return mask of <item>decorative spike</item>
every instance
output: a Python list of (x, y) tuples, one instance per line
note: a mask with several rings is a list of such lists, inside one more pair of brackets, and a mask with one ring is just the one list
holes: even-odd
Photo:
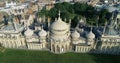
[(67, 21), (65, 17), (64, 21), (66, 22)]
[(71, 19), (69, 19), (69, 24), (71, 24)]
[(59, 11), (59, 14), (58, 15), (60, 19), (60, 9)]
[(57, 21), (57, 18), (55, 18), (55, 21)]

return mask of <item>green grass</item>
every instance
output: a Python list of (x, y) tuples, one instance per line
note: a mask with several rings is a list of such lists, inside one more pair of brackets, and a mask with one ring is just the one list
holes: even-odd
[(58, 54), (54, 54), (47, 51), (39, 51), (23, 50), (7, 49), (6, 51), (2, 52), (0, 52), (0, 63), (120, 63), (120, 56), (110, 55), (105, 55), (89, 54), (73, 53)]

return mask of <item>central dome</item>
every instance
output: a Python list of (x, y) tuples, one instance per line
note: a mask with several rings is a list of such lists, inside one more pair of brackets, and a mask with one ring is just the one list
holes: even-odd
[(60, 17), (60, 11), (59, 14), (58, 20), (54, 20), (56, 21), (52, 23), (51, 26), (51, 31), (53, 35), (63, 35), (67, 33), (68, 31), (69, 33), (69, 24), (68, 24), (63, 21), (62, 20)]
[(68, 29), (68, 24), (62, 21), (63, 20), (59, 17), (57, 21), (56, 21), (51, 25), (51, 29), (54, 30), (56, 30), (60, 31)]

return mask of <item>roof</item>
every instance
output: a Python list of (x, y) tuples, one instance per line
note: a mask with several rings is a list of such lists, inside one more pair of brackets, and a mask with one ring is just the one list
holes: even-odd
[[(7, 31), (14, 30), (15, 30), (14, 26), (12, 25), (8, 25), (4, 27), (3, 30)], [(21, 28), (22, 26), (18, 24), (16, 24), (17, 29)]]
[(54, 30), (64, 30), (68, 29), (68, 24), (62, 21), (62, 20), (59, 16), (58, 20), (52, 23), (51, 28)]
[(118, 35), (118, 33), (114, 28), (113, 26), (107, 26), (106, 30), (105, 31), (104, 35)]
[(104, 35), (110, 35), (115, 36), (113, 35), (118, 35), (118, 33), (116, 29), (115, 28), (114, 20), (113, 20), (110, 22), (111, 23), (107, 25)]
[(110, 12), (114, 12), (114, 11), (118, 10), (118, 8), (113, 6), (108, 6), (104, 9), (106, 9)]

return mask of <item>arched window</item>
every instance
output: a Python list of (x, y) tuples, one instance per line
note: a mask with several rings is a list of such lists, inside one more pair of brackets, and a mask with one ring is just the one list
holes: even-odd
[(52, 47), (53, 52), (55, 52), (55, 48), (53, 44)]
[(57, 46), (57, 52), (60, 52), (60, 49), (58, 45)]
[(64, 46), (62, 46), (62, 50), (60, 51), (64, 52)]

